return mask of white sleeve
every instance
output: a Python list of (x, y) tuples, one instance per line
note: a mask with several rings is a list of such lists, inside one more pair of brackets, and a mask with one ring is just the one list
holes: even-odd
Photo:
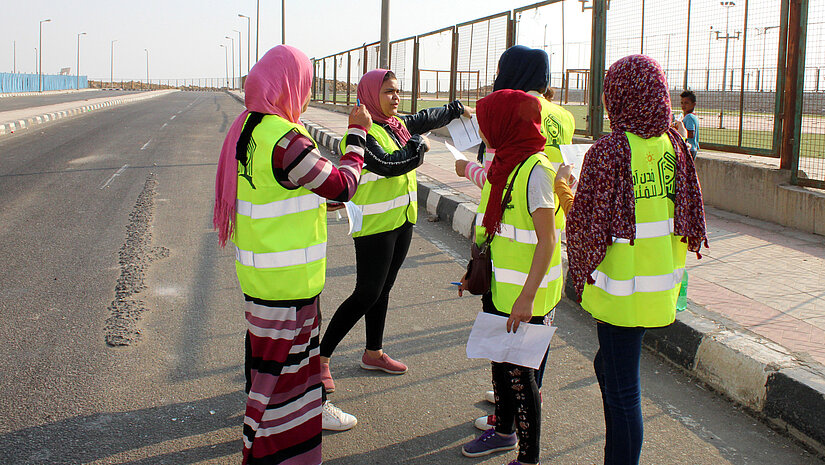
[(528, 181), (528, 208), (531, 215), (537, 208), (546, 208), (555, 209), (554, 190), (555, 173), (551, 169), (547, 168), (540, 164), (536, 164), (531, 172)]

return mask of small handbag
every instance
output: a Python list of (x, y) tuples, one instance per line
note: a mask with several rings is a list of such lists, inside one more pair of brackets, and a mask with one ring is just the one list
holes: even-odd
[[(473, 241), (471, 248), (471, 257), (465, 275), (466, 283), (465, 289), (473, 295), (482, 295), (490, 291), (492, 280), (492, 261), (490, 253), (490, 245), (493, 239), (493, 236), (488, 236), (480, 246)], [(517, 167), (516, 172), (503, 198), (501, 210), (503, 215), (511, 199), (511, 194), (515, 179), (519, 170), (526, 160)]]

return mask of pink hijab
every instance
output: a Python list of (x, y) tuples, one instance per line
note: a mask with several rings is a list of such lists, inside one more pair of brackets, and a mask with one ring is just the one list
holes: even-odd
[(235, 208), (237, 192), (238, 162), (236, 156), (236, 145), (249, 112), (255, 112), (270, 115), (278, 115), (291, 122), (300, 124), (299, 119), (304, 104), (311, 90), (313, 74), (311, 62), (303, 52), (291, 46), (279, 45), (269, 50), (251, 69), (244, 86), (246, 109), (235, 120), (231, 126), (222, 147), (217, 169), (215, 187), (215, 199), (213, 215), (213, 227), (218, 231), (220, 247), (225, 246), (226, 242), (234, 234)]
[(384, 81), (384, 77), (390, 71), (385, 69), (375, 69), (364, 74), (359, 82), (357, 90), (357, 96), (361, 103), (366, 106), (374, 122), (387, 124), (396, 136), (402, 146), (406, 144), (411, 135), (407, 129), (397, 118), (386, 116), (381, 108), (380, 101), (380, 91)]

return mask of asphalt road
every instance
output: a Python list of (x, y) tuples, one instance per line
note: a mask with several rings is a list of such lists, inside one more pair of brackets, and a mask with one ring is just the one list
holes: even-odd
[[(225, 133), (242, 106), (221, 93), (181, 92), (48, 124), (0, 139), (0, 233), (0, 407), (0, 464), (227, 464), (240, 462), (243, 391), (243, 308), (230, 249), (219, 249), (211, 224), (212, 194), (217, 155)], [(477, 434), (469, 421), (493, 409), (480, 398), (489, 385), (489, 362), (466, 359), (463, 347), (480, 304), (476, 297), (458, 298), (450, 282), (461, 276), (468, 244), (439, 222), (431, 222), (422, 213), (408, 258), (392, 295), (384, 349), (411, 367), (404, 376), (377, 375), (356, 366), (364, 343), (362, 323), (339, 346), (331, 365), (338, 389), (330, 398), (345, 410), (358, 416), (359, 424), (353, 431), (324, 434), (324, 457), (328, 464), (498, 464), (511, 460), (515, 454), (472, 460), (461, 457), (459, 447)], [(642, 360), (646, 436), (642, 464), (807, 464), (819, 462), (797, 445), (647, 353)], [(603, 433), (601, 402), (590, 362), (597, 346), (593, 323), (565, 300), (557, 313), (558, 327), (545, 380), (542, 446), (542, 463), (600, 464)], [(354, 251), (343, 221), (331, 213), (327, 288), (321, 298), (325, 321), (354, 287)]]
[(55, 104), (74, 101), (83, 101), (97, 98), (112, 97), (138, 93), (140, 91), (121, 91), (95, 90), (58, 94), (51, 94), (9, 97), (0, 98), (0, 112)]

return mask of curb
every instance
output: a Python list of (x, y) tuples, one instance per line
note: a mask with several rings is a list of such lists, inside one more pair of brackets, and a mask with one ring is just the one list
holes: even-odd
[(0, 98), (15, 97), (23, 96), (42, 95), (53, 95), (71, 93), (88, 91), (97, 90), (90, 88), (86, 88), (82, 89), (70, 89), (62, 90), (46, 91), (40, 92), (36, 91), (20, 92), (14, 92), (0, 93)]
[(69, 117), (103, 108), (129, 103), (156, 97), (170, 93), (174, 91), (159, 93), (153, 93), (150, 95), (139, 95), (135, 97), (128, 97), (79, 107), (35, 116), (10, 122), (0, 123), (0, 136), (7, 134), (11, 134), (20, 129), (24, 129), (36, 125), (55, 120)]
[[(787, 349), (738, 327), (734, 324), (722, 323), (702, 314), (703, 308), (691, 303), (689, 310), (679, 313), (675, 322), (667, 327), (647, 330), (643, 343), (647, 348), (767, 422), (775, 428), (793, 437), (820, 454), (825, 455), (825, 392), (825, 367), (801, 360)], [(464, 196), (441, 186), (438, 182), (419, 174), (428, 180), (418, 182), (418, 202), (425, 206), (428, 213), (452, 224), (453, 230), (469, 240), (472, 236), (477, 204)], [(342, 137), (307, 120), (303, 122), (316, 142), (339, 155), (339, 144)], [(565, 288), (567, 298), (571, 295), (570, 288)]]

